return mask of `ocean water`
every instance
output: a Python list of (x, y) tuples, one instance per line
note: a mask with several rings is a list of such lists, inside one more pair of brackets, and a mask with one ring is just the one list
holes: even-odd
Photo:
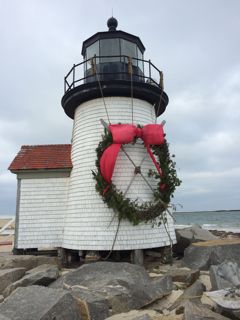
[[(197, 224), (208, 230), (231, 231), (236, 233), (240, 233), (240, 210), (229, 211), (223, 210), (225, 211), (202, 211), (196, 212), (198, 211), (192, 212), (174, 212), (173, 215), (175, 222), (175, 228), (182, 228), (190, 226), (193, 224)], [(8, 218), (10, 219), (14, 217), (13, 215), (9, 215), (5, 214), (1, 215), (0, 213), (0, 219)]]
[(189, 212), (177, 212), (173, 213), (174, 218), (175, 220), (175, 224), (177, 228), (181, 228), (189, 226), (193, 224), (198, 224), (202, 226), (202, 228), (210, 230), (217, 230), (230, 231), (240, 233), (240, 211), (235, 210), (233, 211), (211, 211)]

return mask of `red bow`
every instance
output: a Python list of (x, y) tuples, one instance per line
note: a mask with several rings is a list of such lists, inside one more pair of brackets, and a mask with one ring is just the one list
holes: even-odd
[(150, 124), (146, 125), (142, 128), (137, 128), (136, 126), (127, 124), (116, 124), (112, 125), (109, 125), (109, 129), (112, 135), (113, 143), (108, 147), (104, 151), (101, 157), (100, 162), (100, 170), (102, 175), (106, 182), (111, 183), (113, 173), (117, 157), (122, 144), (126, 144), (132, 142), (136, 137), (141, 138), (144, 142), (146, 148), (160, 176), (162, 176), (162, 172), (149, 146), (150, 145), (160, 145), (164, 143), (164, 135), (163, 126), (158, 124)]

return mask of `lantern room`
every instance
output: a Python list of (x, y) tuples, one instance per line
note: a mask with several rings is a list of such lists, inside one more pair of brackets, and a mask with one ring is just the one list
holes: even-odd
[(146, 101), (155, 106), (155, 112), (156, 116), (161, 115), (165, 110), (168, 103), (168, 97), (163, 88), (163, 73), (149, 60), (144, 60), (145, 47), (139, 37), (123, 31), (117, 30), (118, 22), (113, 16), (107, 21), (108, 31), (102, 32), (98, 32), (83, 42), (82, 49), (83, 62), (74, 64), (64, 79), (65, 93), (62, 99), (62, 105), (66, 114), (73, 119), (76, 107), (80, 104), (95, 98), (113, 96), (120, 96), (138, 98)]
[(90, 62), (85, 65), (85, 82), (95, 81), (96, 77), (92, 73), (92, 67), (94, 63), (101, 80), (130, 80), (129, 65), (131, 65), (134, 81), (144, 81), (144, 71), (143, 56), (145, 49), (140, 38), (125, 32), (116, 30), (118, 23), (116, 19), (112, 17), (108, 21), (107, 23), (109, 30), (108, 32), (101, 32), (97, 33), (85, 41), (84, 42), (82, 48), (82, 54), (85, 61)]

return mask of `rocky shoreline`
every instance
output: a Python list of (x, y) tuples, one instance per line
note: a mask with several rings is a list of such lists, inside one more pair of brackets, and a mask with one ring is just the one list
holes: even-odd
[(212, 233), (212, 234), (221, 238), (240, 238), (240, 233), (233, 232), (229, 231), (211, 230), (208, 231)]
[(198, 226), (176, 231), (178, 242), (173, 248), (174, 256), (172, 263), (167, 263), (169, 250), (152, 249), (144, 251), (144, 266), (133, 264), (127, 262), (103, 261), (84, 263), (76, 268), (62, 267), (58, 257), (0, 254), (0, 320), (39, 320), (73, 320), (77, 319), (92, 320), (118, 320), (122, 319), (131, 320), (168, 320), (240, 319), (240, 236), (229, 233), (210, 232), (202, 229)]

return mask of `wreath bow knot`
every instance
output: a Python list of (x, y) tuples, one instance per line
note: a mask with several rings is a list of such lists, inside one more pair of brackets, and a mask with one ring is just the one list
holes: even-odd
[(109, 126), (109, 131), (111, 132), (112, 136), (113, 143), (105, 149), (100, 159), (100, 168), (101, 174), (106, 182), (110, 185), (117, 157), (122, 144), (127, 144), (133, 142), (135, 138), (141, 138), (160, 176), (162, 176), (162, 172), (150, 148), (150, 145), (160, 145), (164, 143), (164, 135), (163, 126), (160, 124), (150, 124), (146, 125), (141, 128), (134, 126), (136, 125), (122, 124), (113, 124)]

